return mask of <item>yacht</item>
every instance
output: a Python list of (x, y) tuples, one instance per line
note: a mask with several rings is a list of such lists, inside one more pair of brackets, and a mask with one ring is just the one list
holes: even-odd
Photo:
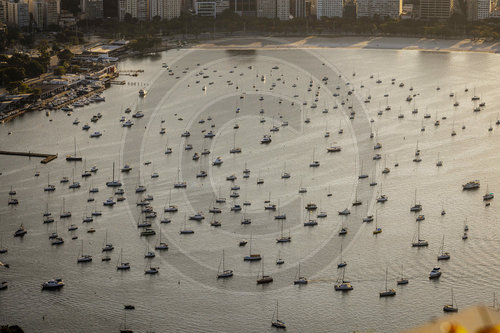
[(272, 140), (270, 135), (264, 135), (260, 142), (262, 144), (268, 144), (272, 142)]
[(141, 231), (141, 236), (146, 236), (144, 237), (152, 236), (156, 235), (156, 231), (154, 231), (154, 229), (147, 228), (143, 231)]
[(141, 97), (145, 97), (147, 95), (148, 91), (144, 89), (140, 89), (139, 92), (139, 96)]
[(159, 271), (159, 267), (154, 267), (150, 266), (149, 268), (145, 270), (145, 274), (148, 274), (153, 275), (158, 273)]
[(93, 132), (90, 136), (92, 138), (97, 138), (102, 136), (102, 133), (98, 131)]
[(64, 243), (64, 241), (62, 237), (55, 237), (53, 240), (52, 238), (51, 245), (60, 245)]
[(478, 189), (480, 186), (480, 182), (478, 180), (474, 180), (469, 182), (464, 185), (462, 185), (464, 191), (465, 190), (471, 190)]
[(62, 279), (58, 278), (56, 279), (50, 280), (42, 284), (42, 289), (59, 289), (63, 287), (65, 285)]
[(140, 118), (144, 117), (144, 114), (140, 111), (135, 112), (132, 116), (134, 118)]
[(327, 148), (327, 152), (331, 153), (335, 152), (339, 152), (341, 151), (341, 147), (339, 146), (332, 146)]
[(114, 198), (109, 198), (103, 202), (103, 205), (106, 206), (112, 206), (116, 204), (116, 202), (112, 199)]
[(440, 267), (434, 267), (430, 273), (429, 275), (429, 279), (438, 279), (441, 275), (442, 274), (440, 270)]
[(374, 220), (373, 215), (368, 215), (368, 216), (363, 218), (362, 221), (363, 222), (372, 222)]
[(338, 215), (348, 215), (350, 214), (350, 210), (347, 208), (342, 211), (338, 211)]
[(123, 122), (122, 127), (130, 127), (134, 125), (134, 123), (130, 120), (125, 120), (127, 121)]
[(221, 158), (219, 157), (218, 157), (213, 161), (212, 165), (214, 166), (218, 166), (222, 165), (223, 162)]
[(15, 237), (23, 237), (27, 232), (27, 231), (23, 225), (19, 225), (21, 226), (15, 231), (14, 236)]

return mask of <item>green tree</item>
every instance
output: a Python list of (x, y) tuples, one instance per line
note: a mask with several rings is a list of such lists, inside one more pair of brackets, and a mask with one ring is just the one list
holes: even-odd
[(65, 74), (66, 72), (66, 68), (63, 66), (59, 66), (54, 69), (54, 75), (61, 76)]
[(70, 62), (74, 55), (69, 49), (65, 48), (65, 49), (58, 52), (57, 55), (57, 56), (61, 63), (62, 62)]

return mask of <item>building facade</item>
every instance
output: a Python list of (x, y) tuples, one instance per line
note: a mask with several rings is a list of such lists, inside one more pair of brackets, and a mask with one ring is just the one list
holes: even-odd
[(12, 25), (16, 25), (20, 27), (28, 27), (30, 22), (29, 5), (28, 3), (21, 0), (17, 1), (7, 1), (7, 6), (6, 4), (7, 12), (6, 18), (8, 24)]
[(181, 12), (182, 0), (164, 0), (163, 6), (164, 10), (163, 18), (169, 20), (180, 17)]
[(104, 17), (104, 0), (81, 0), (80, 3), (80, 9), (82, 13), (85, 18), (90, 20), (101, 19)]
[(342, 17), (343, 13), (343, 0), (318, 0), (317, 3), (317, 18), (319, 19), (322, 17)]
[(420, 18), (425, 20), (440, 19), (444, 20), (449, 18), (453, 8), (453, 1), (447, 0), (420, 0)]

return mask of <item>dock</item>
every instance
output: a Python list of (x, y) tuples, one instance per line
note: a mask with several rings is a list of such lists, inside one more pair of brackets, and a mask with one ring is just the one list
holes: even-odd
[(34, 157), (38, 157), (43, 158), (41, 162), (42, 164), (46, 164), (57, 158), (59, 156), (56, 154), (46, 154), (42, 153), (24, 152), (3, 151), (0, 151), (0, 155), (10, 155), (21, 156)]

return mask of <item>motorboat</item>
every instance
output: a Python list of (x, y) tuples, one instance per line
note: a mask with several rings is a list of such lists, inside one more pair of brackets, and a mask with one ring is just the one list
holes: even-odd
[(430, 273), (429, 275), (429, 279), (437, 279), (441, 276), (442, 272), (440, 271), (440, 267), (434, 267)]
[(53, 279), (42, 283), (42, 289), (59, 289), (63, 287), (65, 285), (62, 279), (58, 278), (57, 279)]
[(15, 237), (23, 237), (27, 232), (27, 231), (23, 225), (19, 225), (21, 226), (15, 231), (14, 236)]

